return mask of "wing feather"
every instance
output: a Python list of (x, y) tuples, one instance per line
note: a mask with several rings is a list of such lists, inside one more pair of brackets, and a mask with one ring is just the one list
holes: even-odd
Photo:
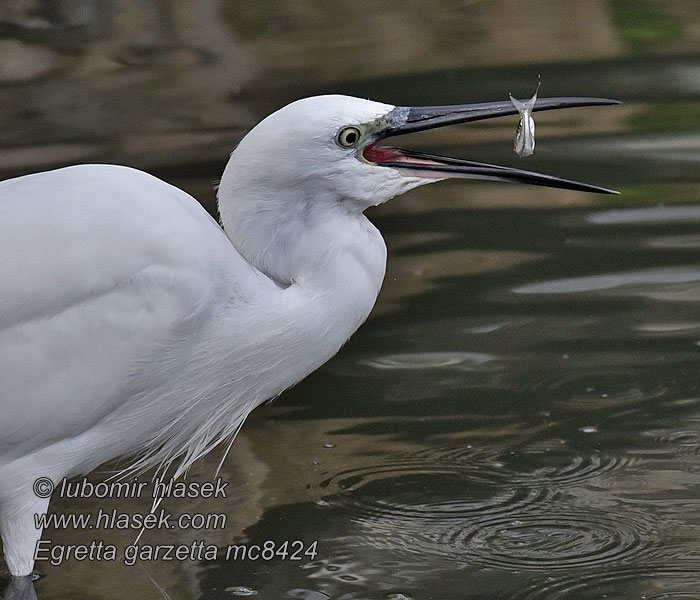
[(159, 377), (175, 372), (187, 358), (203, 322), (211, 317), (223, 278), (222, 257), (239, 262), (243, 280), (249, 268), (233, 250), (221, 229), (192, 197), (177, 189), (138, 170), (108, 165), (83, 165), (0, 182), (0, 415), (0, 463), (88, 429), (136, 393), (145, 393), (158, 382), (143, 376), (143, 365), (159, 359)]

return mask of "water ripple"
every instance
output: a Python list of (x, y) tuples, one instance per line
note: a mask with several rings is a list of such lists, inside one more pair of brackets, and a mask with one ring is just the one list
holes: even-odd
[(550, 577), (547, 582), (538, 584), (525, 591), (522, 595), (512, 596), (513, 600), (578, 600), (631, 597), (649, 600), (694, 600), (698, 598), (698, 579), (697, 574), (700, 569), (700, 565), (692, 561), (684, 561), (672, 567), (665, 565), (628, 565), (596, 570), (586, 573)]
[(487, 354), (463, 352), (418, 352), (410, 353), (390, 354), (360, 361), (360, 365), (384, 370), (429, 369), (450, 367), (462, 370), (472, 370), (481, 364), (495, 360), (495, 356)]
[(597, 212), (589, 215), (586, 220), (590, 223), (605, 225), (614, 224), (663, 223), (690, 220), (700, 220), (700, 206), (694, 205), (675, 205), (673, 206), (661, 206), (637, 208), (613, 209)]
[(587, 481), (622, 469), (626, 469), (636, 464), (638, 459), (627, 456), (614, 456), (595, 453), (585, 455), (562, 456), (555, 454), (542, 456), (540, 462), (555, 461), (553, 466), (542, 466), (531, 472), (513, 472), (508, 474), (508, 480), (512, 483), (532, 485), (547, 485), (559, 488), (577, 486)]
[(700, 235), (696, 234), (687, 234), (683, 235), (679, 234), (675, 235), (655, 237), (647, 240), (647, 245), (652, 248), (673, 249), (689, 249), (691, 250), (700, 248)]
[(403, 552), (424, 557), (433, 556), (465, 567), (478, 565), (506, 570), (548, 573), (556, 571), (624, 564), (651, 558), (658, 552), (659, 536), (655, 519), (648, 513), (627, 507), (623, 511), (620, 506), (592, 507), (574, 502), (562, 495), (542, 490), (519, 490), (500, 505), (491, 501), (487, 510), (477, 506), (477, 502), (463, 503), (457, 502), (416, 506), (377, 504), (374, 511), (366, 511), (352, 520), (363, 529), (362, 542), (364, 546), (390, 552)]
[[(379, 550), (442, 557), (464, 566), (477, 564), (511, 570), (546, 571), (629, 561), (651, 552), (655, 546), (656, 526), (652, 515), (628, 506), (623, 509), (617, 504), (593, 508), (576, 500), (583, 482), (628, 466), (634, 459), (618, 458), (597, 453), (581, 456), (563, 451), (558, 453), (520, 453), (509, 461), (472, 449), (455, 452), (454, 446), (428, 449), (387, 462), (345, 470), (326, 478), (318, 485), (327, 492), (328, 505), (338, 507), (363, 531), (362, 544)], [(530, 467), (535, 461), (537, 468), (518, 468), (517, 460)]]
[(645, 434), (652, 437), (656, 443), (672, 445), (674, 449), (687, 454), (700, 454), (700, 431), (696, 430), (659, 430), (655, 431), (649, 431)]
[(579, 485), (585, 481), (634, 465), (637, 459), (627, 456), (608, 455), (597, 452), (581, 455), (568, 452), (525, 452), (521, 453), (530, 463), (534, 462), (538, 465), (532, 469), (521, 469), (502, 461), (497, 453), (488, 453), (468, 447), (438, 446), (375, 464), (361, 466), (339, 472), (321, 481), (317, 486), (329, 493), (356, 491), (372, 483), (391, 481), (397, 485), (401, 484), (397, 480), (421, 482), (430, 477), (441, 477), (467, 489), (477, 486), (494, 487), (502, 486), (510, 495), (514, 486), (534, 488), (566, 488)]
[(444, 541), (449, 546), (462, 549), (471, 556), (472, 560), (492, 567), (499, 566), (503, 568), (534, 571), (549, 571), (636, 559), (650, 549), (656, 536), (650, 517), (646, 513), (600, 509), (594, 511), (586, 507), (553, 505), (547, 514), (525, 514), (518, 518), (484, 520), (462, 530), (450, 531)]
[(640, 375), (639, 370), (620, 368), (588, 368), (588, 367), (568, 375), (531, 372), (524, 374), (517, 379), (518, 389), (547, 394), (548, 398), (559, 404), (563, 404), (568, 408), (607, 410), (617, 407), (638, 405), (642, 402), (668, 395), (669, 389), (657, 380)]
[(592, 275), (560, 279), (533, 283), (512, 288), (512, 292), (518, 294), (563, 294), (587, 292), (597, 292), (622, 288), (648, 288), (656, 286), (692, 283), (700, 281), (700, 270), (697, 265), (690, 265), (686, 267), (674, 267)]

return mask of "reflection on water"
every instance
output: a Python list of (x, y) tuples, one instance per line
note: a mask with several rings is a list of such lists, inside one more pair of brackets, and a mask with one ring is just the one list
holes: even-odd
[(420, 352), (412, 354), (397, 354), (387, 355), (368, 361), (362, 361), (361, 364), (373, 367), (377, 369), (423, 369), (447, 367), (456, 367), (462, 369), (471, 369), (480, 364), (494, 360), (493, 356), (486, 354), (458, 352)]
[(651, 270), (638, 272), (616, 273), (570, 278), (521, 286), (513, 290), (514, 293), (525, 294), (547, 294), (576, 293), (607, 290), (614, 288), (625, 287), (630, 294), (641, 289), (646, 291), (660, 284), (670, 284), (687, 283), (700, 281), (700, 267), (689, 267), (687, 268), (674, 268), (659, 270)]
[[(426, 7), (380, 1), (365, 12), (338, 0), (315, 6), (285, 0), (245, 5), (218, 0), (161, 2), (24, 0), (0, 5), (0, 177), (78, 161), (121, 162), (154, 170), (213, 207), (213, 184), (241, 133), (270, 110), (300, 96), (337, 91), (406, 105), (505, 99), (542, 76), (542, 96), (591, 95), (624, 99), (622, 107), (557, 112), (538, 118), (538, 150), (525, 164), (511, 154), (515, 120), (492, 121), (406, 138), (406, 144), (492, 162), (507, 163), (621, 189), (620, 198), (478, 182), (429, 186), (370, 212), (388, 240), (389, 260), (386, 282), (373, 316), (336, 358), (267, 408), (253, 413), (221, 472), (234, 490), (225, 503), (200, 499), (170, 504), (167, 509), (227, 513), (225, 531), (146, 532), (146, 543), (186, 543), (198, 538), (217, 545), (318, 539), (318, 557), (307, 561), (153, 562), (141, 570), (118, 563), (76, 562), (39, 566), (38, 597), (162, 598), (153, 580), (174, 599), (239, 597), (357, 600), (482, 599), (692, 598), (700, 585), (700, 379), (700, 301), (698, 156), (700, 123), (700, 10), (692, 0), (486, 2), (439, 0)], [(89, 543), (90, 531), (47, 531), (54, 543)], [(190, 477), (210, 480), (220, 456), (214, 454), (199, 463)], [(98, 512), (97, 501), (56, 502), (56, 510)], [(132, 531), (106, 531), (100, 535), (122, 548), (133, 540)], [(120, 509), (145, 512), (147, 502), (132, 499)]]
[(700, 221), (700, 207), (696, 206), (661, 206), (648, 208), (608, 210), (595, 213), (588, 216), (588, 222), (595, 224), (654, 223), (663, 223), (671, 221), (688, 220)]

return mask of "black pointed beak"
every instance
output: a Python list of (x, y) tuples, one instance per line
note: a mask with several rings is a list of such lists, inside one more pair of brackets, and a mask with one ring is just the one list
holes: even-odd
[[(415, 107), (396, 107), (395, 112), (397, 121), (404, 121), (386, 131), (386, 137), (393, 135), (403, 134), (455, 124), (518, 114), (517, 110), (510, 101), (503, 101), (462, 105)], [(560, 98), (541, 98), (536, 101), (533, 112), (566, 108), (620, 104), (620, 101), (601, 98), (573, 97), (562, 97)]]
[[(614, 190), (524, 170), (460, 159), (450, 158), (385, 146), (376, 146), (381, 139), (461, 123), (518, 114), (517, 108), (509, 101), (460, 105), (419, 107), (398, 107), (389, 114), (390, 125), (378, 133), (376, 141), (364, 148), (362, 152), (363, 159), (380, 166), (392, 167), (404, 170), (410, 175), (440, 179), (445, 178), (460, 177), (506, 181), (591, 192), (617, 194)], [(533, 112), (566, 108), (620, 104), (619, 101), (600, 98), (563, 97), (537, 99)]]

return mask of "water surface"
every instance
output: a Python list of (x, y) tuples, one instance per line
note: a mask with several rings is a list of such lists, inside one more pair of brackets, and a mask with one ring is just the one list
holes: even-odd
[[(379, 2), (365, 15), (338, 2), (307, 10), (292, 2), (265, 2), (257, 9), (204, 1), (191, 16), (183, 3), (123, 3), (123, 14), (86, 0), (53, 15), (41, 1), (32, 15), (3, 8), (0, 44), (28, 61), (23, 70), (4, 63), (0, 93), (5, 119), (0, 141), (0, 170), (8, 176), (80, 161), (123, 162), (148, 169), (187, 189), (213, 210), (213, 187), (231, 148), (247, 128), (269, 111), (298, 96), (335, 91), (409, 105), (506, 99), (508, 92), (529, 96), (541, 74), (541, 96), (588, 95), (622, 99), (623, 106), (563, 111), (539, 117), (536, 154), (520, 161), (511, 151), (515, 120), (493, 121), (410, 137), (405, 144), (474, 159), (516, 165), (622, 190), (619, 198), (503, 184), (452, 182), (429, 186), (367, 213), (388, 239), (389, 263), (384, 288), (372, 317), (336, 357), (274, 403), (253, 412), (221, 472), (234, 491), (226, 501), (198, 499), (169, 507), (229, 515), (226, 530), (145, 534), (151, 544), (203, 539), (212, 544), (318, 541), (316, 558), (300, 561), (158, 561), (141, 566), (173, 598), (295, 598), (309, 600), (677, 598), (695, 598), (700, 581), (700, 375), (700, 191), (700, 56), (697, 52), (700, 18), (695, 2), (565, 2), (436, 2), (427, 10)], [(39, 566), (38, 597), (158, 598), (162, 595), (140, 567), (71, 560), (59, 567)], [(90, 531), (49, 531), (43, 537), (66, 543), (90, 542)], [(55, 502), (58, 511), (97, 511), (99, 502)], [(211, 479), (219, 456), (200, 461), (191, 477)], [(108, 531), (102, 536), (123, 547), (133, 539), (131, 532)], [(148, 510), (141, 498), (120, 506), (124, 510)]]

